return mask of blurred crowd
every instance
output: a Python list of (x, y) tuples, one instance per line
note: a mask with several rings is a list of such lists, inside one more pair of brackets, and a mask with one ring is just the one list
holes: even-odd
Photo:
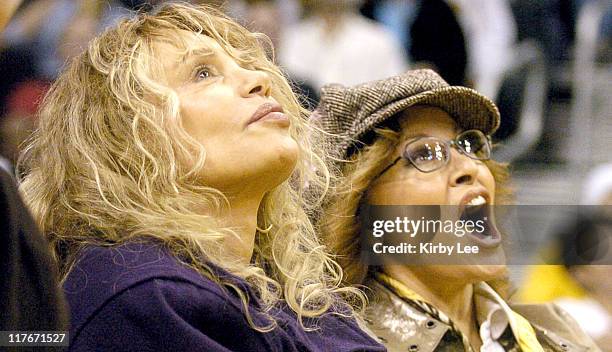
[[(531, 104), (542, 105), (541, 121), (544, 125), (558, 128), (565, 125), (551, 120), (549, 102), (557, 98), (566, 98), (572, 89), (566, 78), (575, 40), (577, 18), (588, 0), (288, 0), (230, 0), (226, 1), (199, 1), (219, 6), (250, 29), (265, 33), (271, 40), (270, 52), (302, 91), (305, 105), (312, 107), (317, 103), (319, 88), (328, 83), (354, 84), (387, 77), (414, 68), (428, 67), (438, 71), (450, 84), (470, 86), (497, 101), (504, 116), (502, 127), (497, 134), (499, 140), (507, 139), (519, 130), (522, 110), (521, 106), (530, 103), (523, 95), (533, 61), (525, 62), (524, 57), (535, 55), (542, 67), (545, 80), (540, 84), (543, 98)], [(36, 124), (34, 113), (41, 97), (67, 61), (85, 47), (89, 39), (109, 26), (136, 11), (146, 11), (162, 0), (29, 0), (22, 3), (16, 15), (0, 39), (0, 102), (2, 146), (3, 164), (8, 167), (15, 162), (18, 146)], [(597, 60), (610, 61), (610, 15), (605, 15), (600, 26), (601, 39), (598, 43)], [(544, 161), (551, 161), (546, 156), (547, 150), (556, 148), (556, 133), (545, 128), (535, 137), (544, 139)], [(525, 42), (531, 50), (525, 54)]]

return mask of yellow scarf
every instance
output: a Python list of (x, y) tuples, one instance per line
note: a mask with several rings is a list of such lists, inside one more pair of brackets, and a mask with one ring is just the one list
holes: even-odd
[(522, 351), (537, 352), (545, 352), (537, 339), (534, 329), (526, 319), (511, 309), (507, 303), (500, 297), (498, 293), (485, 283), (482, 282), (475, 285), (475, 295), (479, 295), (484, 298), (491, 300), (498, 305), (505, 312), (508, 319), (508, 322), (515, 338)]
[[(484, 282), (477, 285), (475, 291), (498, 304), (508, 317), (508, 322), (510, 326), (517, 343), (523, 352), (544, 352), (542, 347), (537, 338), (532, 326), (524, 317), (513, 311), (503, 299), (489, 286)], [(410, 300), (424, 303), (431, 306), (431, 303), (427, 302), (422, 296), (407, 287), (401, 282), (383, 273), (378, 272), (375, 275), (378, 280), (390, 288), (400, 297), (405, 300)], [(453, 326), (452, 322), (444, 315), (443, 317), (449, 320), (448, 323), (460, 334), (467, 349), (473, 350), (464, 334)], [(444, 313), (438, 311), (442, 315)]]

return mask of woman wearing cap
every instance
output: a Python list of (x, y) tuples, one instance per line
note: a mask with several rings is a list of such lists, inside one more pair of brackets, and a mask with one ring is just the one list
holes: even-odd
[(152, 12), (124, 21), (92, 41), (87, 50), (71, 62), (44, 100), (39, 127), (27, 149), (21, 168), (23, 179), (21, 187), (62, 268), (64, 289), (71, 309), (70, 351), (118, 350), (127, 351), (225, 351), (284, 350), (383, 351), (382, 347), (358, 328), (350, 310), (339, 298), (361, 299), (357, 290), (340, 288), (341, 269), (321, 247), (306, 214), (319, 203), (316, 197), (308, 198), (301, 188), (306, 184), (323, 189), (329, 178), (312, 172), (311, 163), (325, 160), (311, 140), (312, 132), (303, 119), (304, 114), (282, 73), (266, 56), (258, 35), (249, 32), (214, 9), (169, 3)]
[[(335, 165), (344, 177), (337, 193), (328, 201), (320, 220), (323, 238), (338, 256), (349, 284), (366, 285), (369, 289), (370, 304), (366, 311), (366, 320), (370, 328), (391, 351), (528, 351), (597, 349), (563, 312), (552, 306), (510, 306), (505, 302), (506, 272), (500, 234), (492, 218), (491, 207), (508, 196), (506, 167), (491, 160), (489, 137), (499, 125), (499, 112), (490, 100), (468, 88), (450, 86), (431, 70), (418, 70), (394, 77), (349, 88), (337, 85), (323, 87), (319, 106), (313, 115), (326, 131), (336, 136), (329, 147), (336, 158), (349, 160)], [(380, 262), (367, 262), (361, 257), (364, 242), (358, 238), (372, 215), (368, 209), (408, 205), (421, 207), (436, 206), (440, 219), (462, 219), (468, 209), (476, 209), (486, 215), (478, 234), (473, 229), (460, 235), (456, 229), (447, 234), (438, 229), (425, 240), (423, 233), (415, 231), (414, 244), (457, 241), (478, 246), (479, 253), (461, 257), (456, 253), (445, 261), (418, 250), (413, 262), (397, 261), (398, 256), (383, 256)]]

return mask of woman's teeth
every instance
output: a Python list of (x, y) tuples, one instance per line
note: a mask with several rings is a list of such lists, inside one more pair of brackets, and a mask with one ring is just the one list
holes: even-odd
[(482, 196), (477, 196), (469, 201), (469, 202), (465, 204), (468, 206), (476, 206), (481, 205), (486, 203), (486, 201), (484, 197)]

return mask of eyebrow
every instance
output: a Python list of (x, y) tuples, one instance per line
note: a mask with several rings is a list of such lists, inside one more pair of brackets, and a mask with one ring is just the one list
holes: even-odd
[[(418, 133), (420, 134), (410, 135), (404, 138), (406, 139), (404, 140), (409, 141), (414, 140), (414, 139), (422, 137), (431, 137), (433, 136), (423, 133)], [(456, 134), (459, 134), (465, 131), (466, 130), (460, 127), (461, 126), (456, 126), (454, 130), (455, 135)]]
[(422, 133), (414, 135), (410, 135), (406, 137), (405, 136), (405, 141), (411, 141), (418, 138), (425, 137), (430, 137), (432, 136)]
[(184, 63), (196, 57), (207, 56), (215, 56), (216, 54), (212, 49), (205, 47), (200, 47), (198, 48), (190, 49), (185, 53), (181, 56), (181, 63), (185, 64)]

